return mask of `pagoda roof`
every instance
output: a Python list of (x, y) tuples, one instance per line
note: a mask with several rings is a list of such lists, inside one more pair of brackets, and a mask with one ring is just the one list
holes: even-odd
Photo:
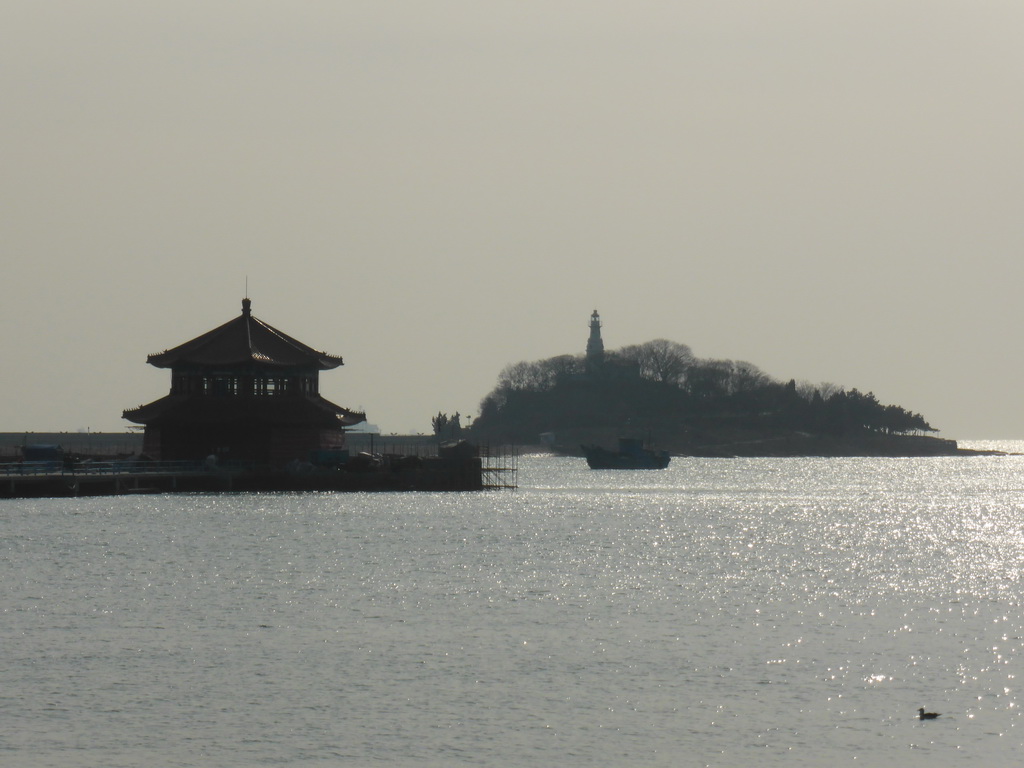
[(148, 424), (167, 419), (183, 423), (207, 423), (258, 420), (270, 423), (291, 424), (310, 422), (332, 421), (341, 427), (347, 427), (366, 421), (366, 414), (345, 409), (319, 396), (307, 397), (300, 396), (250, 397), (192, 397), (177, 395), (169, 395), (155, 401), (124, 412), (122, 417), (137, 424)]
[(186, 365), (209, 367), (224, 367), (250, 365), (287, 368), (300, 367), (314, 367), (320, 370), (328, 370), (343, 365), (343, 358), (315, 350), (253, 316), (249, 298), (242, 299), (242, 312), (240, 316), (189, 341), (161, 353), (149, 355), (146, 362), (160, 368), (170, 368)]

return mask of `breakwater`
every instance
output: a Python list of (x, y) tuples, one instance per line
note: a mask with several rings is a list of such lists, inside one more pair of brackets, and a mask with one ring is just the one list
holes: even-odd
[(82, 460), (69, 456), (58, 460), (0, 462), (0, 497), (23, 498), (98, 496), (140, 493), (299, 492), (361, 491), (476, 491), (501, 488), (515, 488), (518, 456), (514, 450), (505, 448), (497, 450), (460, 443), (438, 447), (435, 455), (357, 454), (328, 465), (296, 461), (285, 467), (273, 468), (241, 463), (191, 462), (157, 462), (131, 458), (106, 461)]

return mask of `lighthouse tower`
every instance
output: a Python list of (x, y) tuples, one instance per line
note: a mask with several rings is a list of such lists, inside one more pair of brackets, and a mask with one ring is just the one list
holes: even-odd
[(601, 324), (599, 315), (596, 308), (591, 315), (590, 324), (590, 334), (587, 342), (586, 349), (585, 365), (587, 373), (593, 374), (597, 372), (602, 368), (604, 360), (604, 345), (601, 336)]

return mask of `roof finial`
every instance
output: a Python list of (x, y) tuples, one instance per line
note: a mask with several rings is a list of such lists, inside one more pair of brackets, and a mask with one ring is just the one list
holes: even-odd
[(251, 303), (250, 299), (246, 297), (242, 301), (242, 314), (247, 317), (251, 314)]

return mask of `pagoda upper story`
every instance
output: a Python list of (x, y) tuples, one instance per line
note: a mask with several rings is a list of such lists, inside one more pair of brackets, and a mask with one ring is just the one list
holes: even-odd
[(253, 316), (251, 312), (251, 301), (246, 297), (242, 302), (242, 314), (234, 319), (172, 349), (148, 356), (147, 362), (153, 366), (172, 369), (171, 395), (211, 394), (216, 395), (250, 395), (259, 396), (292, 393), (318, 394), (318, 372), (343, 365), (343, 358), (315, 350)]
[[(241, 315), (222, 325), (176, 347), (147, 357), (147, 362), (155, 367), (172, 369), (170, 396), (275, 396), (293, 394), (315, 396), (319, 395), (319, 372), (344, 365), (342, 357), (315, 350), (253, 316), (250, 299), (244, 298)], [(141, 414), (136, 409), (125, 413), (126, 418)]]

